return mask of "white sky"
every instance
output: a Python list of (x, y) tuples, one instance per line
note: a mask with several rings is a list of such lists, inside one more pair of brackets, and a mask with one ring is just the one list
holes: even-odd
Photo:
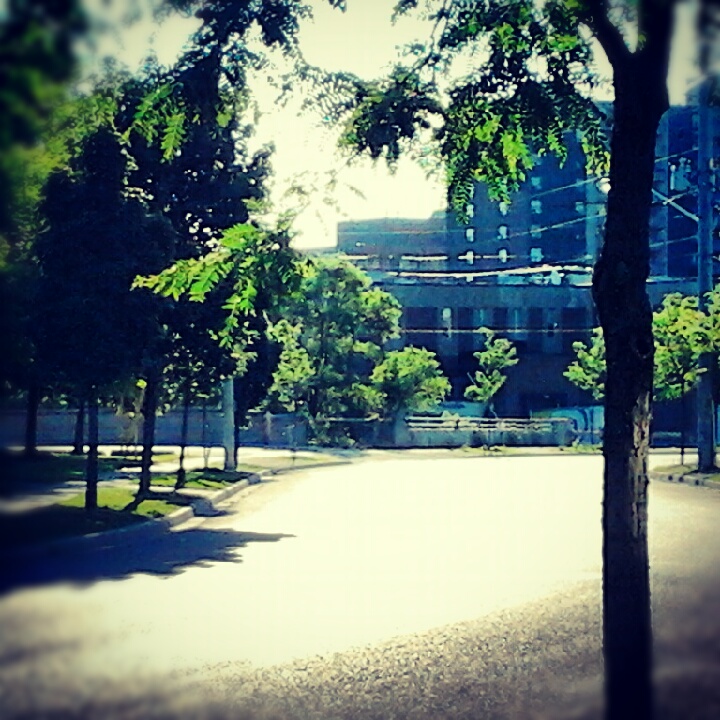
[[(439, 179), (430, 180), (413, 160), (402, 159), (394, 176), (380, 163), (363, 162), (341, 171), (339, 188), (330, 199), (322, 191), (297, 221), (298, 246), (333, 245), (336, 239), (336, 225), (339, 220), (389, 216), (424, 218), (445, 206), (445, 192)], [(329, 7), (325, 0), (311, 0), (316, 9), (314, 21), (303, 23), (300, 35), (301, 46), (309, 62), (329, 70), (347, 70), (369, 79), (383, 74), (397, 58), (397, 47), (409, 41), (427, 36), (420, 21), (403, 18), (394, 27), (389, 20), (396, 0), (348, 0), (348, 11), (342, 13)], [(343, 167), (344, 161), (336, 149), (333, 135), (319, 127), (318, 119), (308, 117), (297, 119), (293, 106), (281, 111), (261, 86), (256, 92), (264, 114), (256, 133), (258, 142), (273, 141), (277, 149), (274, 159), (276, 201), (283, 206), (282, 190), (294, 176), (302, 174), (308, 184), (323, 187), (330, 169)], [(171, 64), (185, 41), (197, 26), (197, 20), (173, 17), (158, 27), (139, 22), (123, 33), (103, 42), (101, 51), (118, 57), (134, 70), (152, 47), (163, 64)], [(681, 104), (688, 83), (694, 74), (693, 65), (696, 46), (693, 24), (696, 0), (685, 0), (679, 8), (670, 84), (671, 102)], [(326, 200), (332, 200), (341, 210), (331, 207)], [(350, 187), (357, 188), (364, 197), (359, 197)]]

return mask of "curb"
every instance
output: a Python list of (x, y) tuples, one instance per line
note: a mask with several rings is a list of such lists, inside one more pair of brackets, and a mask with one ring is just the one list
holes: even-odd
[(181, 508), (161, 518), (149, 518), (127, 526), (85, 535), (62, 538), (43, 544), (23, 546), (6, 551), (0, 550), (0, 560), (18, 560), (35, 555), (75, 549), (82, 550), (96, 543), (122, 536), (166, 530), (181, 524), (195, 517), (202, 518), (209, 516), (204, 513), (200, 514), (196, 513), (196, 506), (203, 504), (209, 505), (214, 511), (216, 505), (232, 497), (247, 487), (261, 483), (264, 477), (283, 474), (291, 472), (322, 467), (329, 467), (349, 464), (352, 460), (339, 460), (335, 462), (316, 463), (302, 466), (262, 470), (256, 473), (249, 473), (248, 477), (230, 486), (217, 490), (211, 495), (204, 497), (197, 496), (187, 507)]
[[(122, 536), (166, 530), (196, 517), (193, 500), (189, 506), (181, 508), (163, 517), (157, 518), (148, 518), (128, 526), (117, 528), (95, 533), (58, 539), (47, 543), (17, 547), (5, 552), (0, 551), (0, 558), (9, 560), (18, 559), (34, 555), (52, 553), (59, 551), (76, 549), (81, 550), (96, 543)], [(212, 496), (204, 498), (199, 497), (195, 500), (209, 503), (214, 507), (215, 502), (220, 502), (239, 492), (247, 486), (261, 482), (259, 476), (254, 474), (249, 477), (231, 486), (216, 491)]]
[(690, 486), (706, 487), (712, 489), (720, 489), (720, 481), (708, 479), (699, 473), (694, 473), (676, 474), (651, 471), (648, 474), (651, 480), (657, 480), (679, 484), (684, 484)]

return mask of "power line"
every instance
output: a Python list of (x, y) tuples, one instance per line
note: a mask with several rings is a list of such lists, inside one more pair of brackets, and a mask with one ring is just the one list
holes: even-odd
[[(510, 334), (523, 333), (543, 333), (547, 334), (576, 333), (584, 333), (591, 332), (596, 326), (591, 326), (580, 328), (567, 328), (554, 325), (541, 328), (517, 327), (519, 328), (509, 327), (505, 328), (487, 327), (496, 333), (506, 333)], [(465, 334), (484, 334), (481, 329), (455, 329), (431, 328), (421, 329), (401, 328), (399, 332), (406, 335), (413, 334), (440, 334), (444, 335)]]

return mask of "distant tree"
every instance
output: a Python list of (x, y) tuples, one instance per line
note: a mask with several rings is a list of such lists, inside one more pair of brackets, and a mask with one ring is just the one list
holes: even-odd
[(370, 381), (382, 395), (383, 415), (391, 417), (402, 411), (424, 411), (437, 406), (451, 390), (450, 382), (443, 374), (435, 354), (425, 349), (410, 346), (399, 350), (386, 353), (384, 358), (373, 370), (370, 376)]
[(102, 130), (87, 140), (68, 172), (54, 175), (48, 183), (43, 211), (48, 227), (35, 241), (39, 272), (35, 315), (38, 361), (42, 371), (74, 388), (77, 396), (86, 402), (89, 415), (89, 451), (87, 467), (86, 507), (91, 510), (97, 506), (97, 404), (102, 391), (140, 372), (144, 355), (156, 340), (159, 330), (157, 321), (160, 299), (147, 292), (131, 292), (131, 284), (138, 271), (161, 267), (167, 262), (174, 239), (172, 228), (160, 218), (149, 215), (142, 204), (125, 196), (126, 158), (112, 133)]
[(583, 390), (590, 392), (595, 400), (602, 400), (604, 396), (606, 371), (605, 349), (602, 328), (594, 328), (589, 344), (579, 341), (574, 342), (572, 347), (578, 358), (570, 364), (563, 374), (569, 380), (578, 387)]
[(41, 134), (50, 116), (65, 95), (67, 84), (74, 72), (76, 61), (73, 46), (75, 40), (87, 30), (87, 23), (81, 3), (70, 0), (62, 2), (48, 2), (44, 0), (17, 0), (7, 3), (0, 20), (0, 146), (0, 239), (6, 243), (14, 229), (15, 221), (12, 210), (17, 189), (16, 180), (23, 161), (22, 150), (33, 145)]
[[(451, 204), (464, 219), (473, 183), (484, 182), (492, 199), (505, 200), (525, 180), (538, 152), (551, 152), (564, 159), (566, 138), (580, 136), (589, 172), (610, 177), (604, 240), (593, 277), (593, 294), (607, 347), (604, 454), (605, 464), (603, 586), (604, 652), (608, 717), (646, 720), (652, 716), (652, 637), (647, 528), (647, 475), (653, 368), (652, 308), (645, 288), (650, 266), (650, 219), (657, 129), (669, 105), (668, 76), (676, 3), (672, 0), (609, 1), (605, 0), (508, 0), (501, 2), (446, 2), (442, 0), (399, 0), (396, 13), (418, 11), (431, 27), (427, 39), (411, 44), (403, 62), (379, 81), (355, 80), (353, 98), (339, 97), (337, 118), (343, 125), (343, 145), (393, 163), (415, 138), (424, 144), (434, 142), (443, 165)], [(592, 97), (598, 82), (594, 60), (600, 52), (612, 68), (613, 101), (610, 143), (606, 142), (603, 119)], [(699, 57), (706, 67), (708, 52)]]
[(311, 418), (317, 432), (322, 432), (329, 418), (359, 418), (378, 411), (382, 406), (382, 396), (369, 380), (373, 367), (382, 360), (384, 342), (397, 335), (400, 309), (396, 300), (386, 292), (371, 287), (370, 277), (343, 259), (307, 261), (298, 291), (288, 298), (279, 311), (285, 322), (278, 324), (274, 332), (284, 345), (269, 397), (270, 405), (302, 410)]
[(518, 363), (517, 352), (513, 343), (507, 339), (497, 337), (493, 331), (486, 328), (480, 328), (480, 333), (485, 336), (483, 350), (474, 353), (474, 357), (477, 359), (479, 367), (470, 378), (472, 383), (466, 388), (464, 395), (467, 399), (476, 402), (486, 403), (490, 401), (506, 382), (506, 376), (503, 371)]
[(300, 340), (302, 329), (300, 325), (292, 325), (287, 319), (282, 319), (270, 327), (269, 334), (278, 342), (282, 349), (280, 353), (278, 365), (273, 375), (273, 381), (269, 389), (265, 407), (271, 412), (288, 412), (307, 413), (307, 399), (309, 395), (311, 381), (316, 372), (310, 353), (301, 344)]
[[(698, 361), (704, 342), (703, 322), (705, 317), (698, 307), (697, 297), (683, 295), (679, 293), (673, 293), (665, 296), (661, 306), (653, 315), (653, 330), (655, 342), (654, 369), (654, 397), (658, 400), (668, 400), (683, 399), (687, 392), (695, 386), (699, 377)], [(685, 402), (681, 403), (681, 463), (684, 463), (685, 445)]]

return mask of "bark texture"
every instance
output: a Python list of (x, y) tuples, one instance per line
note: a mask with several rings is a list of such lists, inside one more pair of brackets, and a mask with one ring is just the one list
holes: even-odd
[(74, 434), (73, 449), (71, 454), (76, 455), (82, 455), (84, 451), (85, 419), (85, 401), (81, 400), (79, 403), (75, 421)]
[(32, 382), (28, 390), (27, 399), (27, 406), (25, 426), (25, 432), (24, 453), (26, 457), (31, 457), (37, 454), (37, 428), (38, 412), (40, 400), (40, 388), (36, 382)]
[(593, 280), (594, 296), (605, 338), (607, 358), (606, 398), (605, 402), (603, 540), (603, 610), (606, 698), (606, 718), (648, 720), (653, 716), (652, 685), (652, 643), (648, 543), (647, 469), (650, 433), (653, 363), (652, 312), (645, 286), (649, 271), (649, 228), (657, 127), (668, 102), (663, 84), (651, 82), (655, 74), (643, 55), (633, 54), (615, 72), (615, 97), (611, 153), (612, 157), (605, 241)]
[(156, 419), (158, 403), (159, 380), (153, 377), (147, 379), (143, 404), (143, 430), (140, 477), (138, 492), (138, 496), (146, 495), (150, 492), (152, 456), (155, 440)]
[(88, 453), (86, 463), (86, 474), (85, 509), (88, 511), (93, 511), (97, 509), (98, 503), (98, 455), (99, 439), (98, 406), (97, 391), (93, 388), (88, 395)]
[(188, 438), (188, 425), (190, 402), (190, 398), (189, 391), (186, 389), (183, 400), (183, 409), (181, 431), (180, 451), (178, 472), (175, 487), (177, 489), (183, 488), (186, 482), (185, 457)]

